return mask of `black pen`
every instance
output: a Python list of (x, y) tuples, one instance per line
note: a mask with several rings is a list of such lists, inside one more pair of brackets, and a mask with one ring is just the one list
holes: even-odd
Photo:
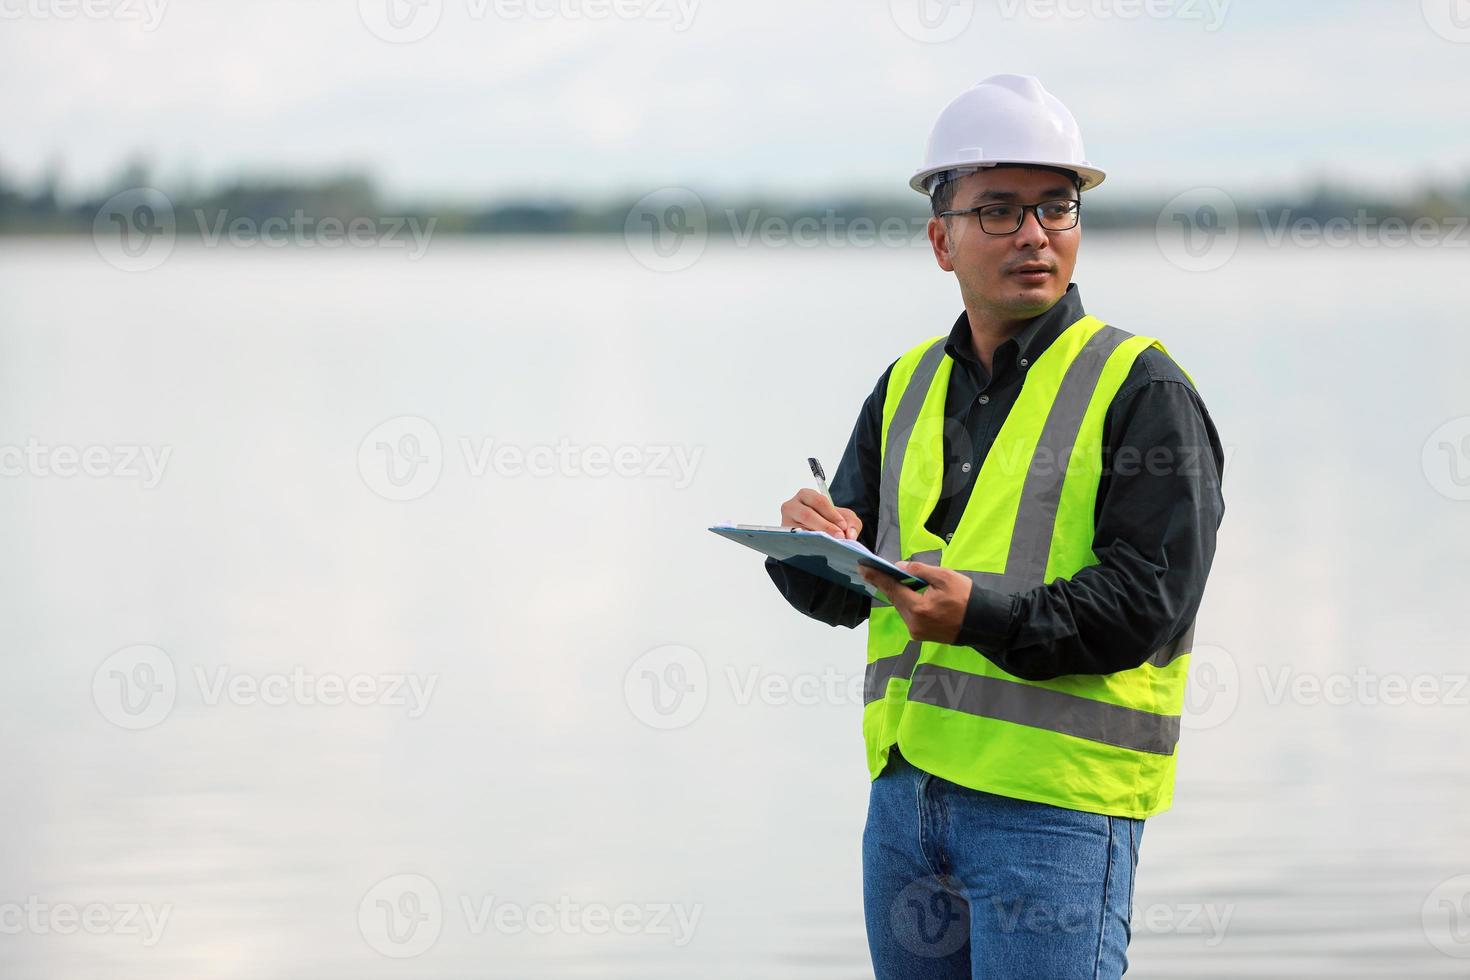
[(817, 482), (818, 487), (822, 493), (829, 501), (834, 503), (827, 485), (823, 469), (818, 459), (814, 457), (808, 457), (808, 462), (812, 473)]

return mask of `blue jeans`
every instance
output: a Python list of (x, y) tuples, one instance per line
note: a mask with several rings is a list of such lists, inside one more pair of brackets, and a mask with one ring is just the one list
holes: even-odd
[(1101, 980), (1120, 977), (1126, 970), (1134, 876), (1144, 821), (1083, 812), (971, 790), (923, 772), (902, 758), (895, 746), (884, 771), (872, 784), (863, 844), (864, 901), (868, 940), (877, 980), (940, 980), (975, 977), (990, 980)]

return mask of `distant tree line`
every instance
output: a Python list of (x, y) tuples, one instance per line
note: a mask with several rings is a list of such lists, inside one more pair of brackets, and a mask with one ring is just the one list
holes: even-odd
[[(304, 214), (318, 223), (322, 218), (380, 220), (386, 216), (434, 221), (434, 234), (499, 235), (622, 234), (641, 198), (585, 202), (506, 200), (469, 205), (399, 207), (384, 201), (371, 178), (357, 173), (314, 179), (241, 179), (210, 188), (159, 186), (144, 168), (135, 165), (121, 172), (106, 190), (82, 196), (63, 196), (52, 178), (29, 190), (0, 177), (0, 235), (89, 234), (100, 212), (115, 195), (137, 187), (156, 187), (171, 204), (178, 233), (184, 235), (241, 218), (256, 223)], [(834, 225), (921, 229), (928, 213), (925, 200), (914, 194), (875, 197), (844, 194), (829, 199), (732, 201), (701, 194), (702, 222), (712, 236), (759, 237), (763, 226), (793, 228), (803, 221), (817, 236)], [(1455, 187), (1416, 187), (1395, 200), (1322, 186), (1296, 199), (1280, 195), (1268, 200), (1232, 199), (1240, 228), (1280, 226), (1282, 216), (1313, 221), (1453, 220), (1470, 214), (1470, 181)], [(1153, 229), (1164, 212), (1166, 201), (1096, 201), (1089, 195), (1084, 213), (1086, 227), (1099, 230)], [(681, 221), (697, 218), (680, 211)]]

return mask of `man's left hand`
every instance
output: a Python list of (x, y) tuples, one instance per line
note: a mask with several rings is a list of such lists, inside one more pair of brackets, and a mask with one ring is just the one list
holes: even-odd
[(897, 566), (929, 583), (923, 591), (917, 591), (904, 585), (886, 573), (864, 566), (861, 570), (864, 579), (879, 590), (896, 608), (907, 627), (910, 635), (914, 640), (953, 643), (963, 622), (972, 585), (970, 578), (955, 570), (913, 561), (898, 561)]

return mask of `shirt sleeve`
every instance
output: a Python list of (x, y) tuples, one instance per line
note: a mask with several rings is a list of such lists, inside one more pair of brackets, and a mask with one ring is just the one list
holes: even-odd
[(1224, 456), (1215, 426), (1195, 388), (1166, 354), (1151, 348), (1140, 357), (1106, 415), (1104, 442), (1106, 455), (1099, 490), (1093, 547), (1098, 563), (1041, 587), (1008, 595), (975, 586), (955, 643), (974, 647), (1004, 670), (1025, 680), (1044, 680), (1068, 674), (1103, 674), (1137, 667), (1194, 621), (1215, 552), (1217, 531), (1225, 512), (1221, 486)]
[[(879, 496), (882, 416), (889, 376), (893, 368), (889, 365), (864, 403), (829, 487), (835, 505), (853, 510), (863, 523), (858, 540), (870, 549), (875, 547)], [(792, 607), (805, 615), (830, 625), (854, 628), (867, 620), (872, 603), (868, 596), (768, 557), (764, 566), (773, 582)]]

